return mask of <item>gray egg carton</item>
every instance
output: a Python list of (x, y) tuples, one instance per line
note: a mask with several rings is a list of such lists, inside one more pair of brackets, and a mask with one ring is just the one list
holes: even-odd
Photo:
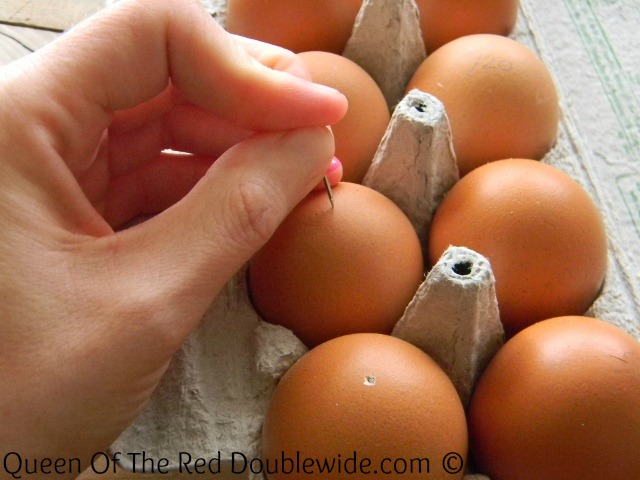
[[(187, 340), (171, 362), (157, 389), (137, 419), (112, 446), (113, 452), (144, 452), (150, 458), (167, 458), (176, 471), (180, 460), (193, 466), (180, 452), (188, 453), (193, 458), (218, 459), (223, 470), (228, 470), (234, 453), (241, 453), (249, 459), (259, 457), (262, 420), (279, 377), (308, 350), (289, 330), (264, 322), (253, 308), (249, 299), (245, 268), (232, 278), (203, 317), (201, 325)], [(344, 53), (370, 73), (379, 85), (393, 113), (389, 125), (363, 183), (387, 196), (402, 209), (414, 225), (425, 254), (430, 223), (440, 200), (459, 178), (451, 142), (449, 123), (442, 103), (433, 96), (416, 90), (404, 95), (404, 90), (413, 72), (426, 56), (420, 33), (418, 12), (414, 0), (365, 0)], [(467, 248), (452, 246), (430, 271), (391, 334), (414, 344), (433, 357), (449, 376), (466, 407), (477, 377), (503, 342), (504, 333), (500, 321), (491, 266), (485, 257)], [(587, 313), (620, 326), (640, 339), (640, 329), (634, 317), (633, 295), (625, 289), (616, 261), (610, 261), (603, 291)], [(567, 171), (579, 171), (580, 156), (573, 151), (566, 133), (571, 126), (563, 117), (557, 144), (543, 160)], [(224, 25), (227, 0), (203, 0), (214, 16)], [(521, 19), (514, 37), (536, 47)], [(132, 458), (125, 455), (120, 465), (133, 470)], [(228, 478), (263, 478), (252, 474), (242, 475), (228, 473)], [(468, 474), (465, 480), (490, 480), (485, 476)]]

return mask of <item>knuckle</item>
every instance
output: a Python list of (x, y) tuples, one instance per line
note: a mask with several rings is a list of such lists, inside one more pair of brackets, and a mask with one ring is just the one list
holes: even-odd
[(276, 189), (264, 183), (254, 182), (245, 182), (239, 186), (232, 199), (231, 211), (234, 218), (229, 220), (233, 226), (231, 234), (235, 242), (252, 249), (258, 248), (268, 241), (286, 214), (281, 193)]

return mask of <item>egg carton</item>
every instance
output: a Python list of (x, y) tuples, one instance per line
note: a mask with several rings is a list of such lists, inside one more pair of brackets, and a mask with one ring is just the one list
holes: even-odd
[[(308, 349), (289, 330), (263, 321), (251, 305), (245, 267), (227, 285), (205, 315), (199, 329), (191, 335), (174, 358), (149, 403), (134, 423), (111, 448), (118, 452), (143, 452), (150, 458), (181, 459), (175, 452), (186, 452), (194, 458), (219, 458), (221, 468), (229, 470), (234, 452), (243, 454), (249, 459), (259, 457), (262, 420), (278, 380)], [(429, 273), (391, 334), (410, 342), (429, 353), (448, 373), (465, 405), (479, 373), (502, 343), (504, 333), (499, 318), (492, 272), (488, 261), (476, 252), (463, 247), (450, 247)], [(426, 254), (426, 237), (430, 219), (440, 198), (459, 178), (451, 147), (449, 125), (442, 103), (427, 93), (413, 91), (398, 104), (374, 161), (363, 183), (391, 197), (408, 211)], [(120, 462), (126, 469), (135, 470), (134, 458), (125, 458)], [(404, 191), (398, 191), (394, 185), (405, 185)]]
[[(177, 352), (151, 399), (135, 421), (112, 446), (112, 451), (124, 453), (120, 463), (125, 469), (134, 470), (134, 458), (124, 452), (143, 452), (150, 458), (167, 458), (172, 469), (179, 470), (178, 461), (192, 467), (197, 458), (215, 459), (230, 478), (260, 479), (261, 475), (239, 475), (229, 471), (233, 455), (241, 453), (248, 459), (259, 458), (262, 420), (278, 380), (307, 349), (290, 330), (263, 321), (252, 306), (249, 297), (245, 267), (231, 279), (205, 314), (200, 325)], [(393, 113), (389, 125), (363, 183), (389, 197), (405, 212), (415, 228), (425, 255), (430, 222), (440, 200), (459, 178), (452, 147), (449, 123), (442, 103), (431, 95), (415, 90), (405, 95), (405, 87), (416, 68), (426, 57), (419, 26), (419, 15), (414, 0), (365, 0), (343, 54), (367, 70), (380, 87)], [(499, 318), (494, 279), (489, 262), (482, 255), (463, 247), (450, 247), (430, 271), (391, 334), (417, 346), (434, 358), (449, 376), (466, 406), (478, 375), (503, 342), (504, 333)], [(620, 326), (639, 339), (640, 330), (632, 314), (633, 296), (626, 289), (614, 254), (610, 251), (610, 262), (602, 291), (587, 313)], [(573, 127), (563, 117), (557, 144), (543, 160), (573, 174), (579, 171), (580, 158), (571, 148), (568, 132)], [(203, 0), (220, 23), (224, 24), (227, 0)], [(513, 37), (535, 47), (527, 33), (523, 11)], [(469, 473), (464, 480), (490, 480), (483, 476)]]

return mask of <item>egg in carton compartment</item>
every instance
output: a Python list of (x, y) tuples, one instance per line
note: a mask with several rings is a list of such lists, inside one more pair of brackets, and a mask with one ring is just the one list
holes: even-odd
[[(220, 471), (220, 478), (263, 478), (246, 470), (244, 475), (230, 471), (232, 461), (246, 462), (260, 457), (260, 438), (262, 421), (277, 382), (287, 369), (308, 350), (290, 330), (264, 322), (250, 303), (245, 266), (228, 283), (205, 314), (200, 325), (177, 352), (151, 399), (135, 421), (110, 448), (122, 454), (120, 465), (134, 471), (135, 459), (126, 452), (143, 452), (150, 458), (167, 458), (173, 471), (192, 467), (201, 458)], [(430, 222), (441, 198), (459, 179), (446, 112), (438, 98), (416, 90), (404, 95), (405, 87), (418, 65), (427, 57), (419, 28), (418, 11), (414, 0), (365, 0), (343, 54), (363, 67), (378, 82), (393, 115), (363, 184), (384, 194), (404, 210), (417, 232), (425, 255)], [(479, 373), (502, 344), (504, 333), (499, 318), (493, 274), (485, 257), (464, 247), (450, 247), (429, 272), (391, 334), (412, 343), (433, 357), (452, 380), (465, 407)], [(586, 314), (609, 321), (640, 339), (640, 328), (633, 316), (633, 295), (626, 290), (615, 252), (610, 247), (608, 268), (602, 291)], [(557, 143), (542, 161), (564, 170), (583, 184), (598, 205), (597, 191), (581, 176), (580, 157), (570, 143), (572, 124), (562, 116)], [(528, 25), (528, 11), (522, 6), (513, 37), (539, 53)], [(212, 14), (224, 25), (227, 0), (205, 0)], [(467, 474), (465, 480), (480, 480), (488, 477)], [(605, 214), (607, 227), (612, 220)]]

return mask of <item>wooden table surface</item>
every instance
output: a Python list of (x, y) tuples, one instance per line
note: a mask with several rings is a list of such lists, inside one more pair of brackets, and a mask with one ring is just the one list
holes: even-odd
[(54, 40), (62, 32), (104, 7), (104, 0), (0, 0), (0, 65), (4, 65), (33, 51)]

